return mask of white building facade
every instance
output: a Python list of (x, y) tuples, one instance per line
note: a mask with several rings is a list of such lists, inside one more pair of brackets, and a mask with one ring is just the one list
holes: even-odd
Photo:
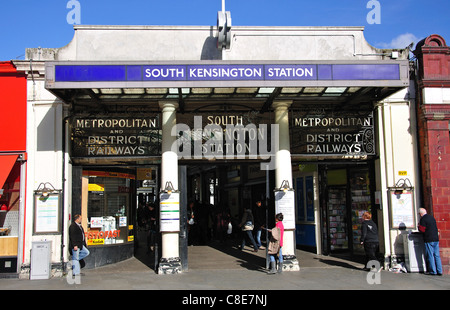
[[(262, 199), (268, 211), (268, 225), (272, 228), (274, 214), (281, 211), (285, 216), (285, 236), (283, 250), (286, 270), (299, 270), (301, 266), (295, 256), (296, 248), (303, 248), (325, 255), (342, 252), (362, 254), (363, 250), (359, 243), (361, 216), (364, 211), (370, 211), (379, 227), (380, 250), (387, 266), (404, 253), (401, 234), (416, 227), (418, 184), (414, 93), (409, 75), (409, 50), (380, 50), (369, 45), (364, 38), (362, 27), (233, 27), (227, 35), (231, 38), (229, 48), (217, 48), (217, 27), (173, 26), (75, 26), (75, 36), (66, 47), (50, 49), (28, 49), (26, 61), (15, 61), (18, 70), (28, 73), (28, 91), (26, 212), (23, 219), (23, 243), (18, 271), (25, 275), (29, 272), (32, 241), (50, 240), (52, 245), (52, 263), (55, 273), (60, 273), (68, 261), (68, 228), (74, 214), (81, 213), (91, 254), (85, 263), (91, 268), (132, 257), (138, 234), (140, 204), (156, 203), (158, 211), (158, 232), (161, 236), (158, 273), (183, 272), (189, 231), (186, 222), (188, 202), (192, 200), (230, 212), (231, 218), (240, 219), (244, 208)], [(58, 224), (48, 232), (35, 230), (42, 218), (36, 217), (36, 197), (40, 183), (50, 183), (61, 204), (53, 214)], [(396, 187), (405, 187), (406, 210), (398, 210), (391, 194)]]

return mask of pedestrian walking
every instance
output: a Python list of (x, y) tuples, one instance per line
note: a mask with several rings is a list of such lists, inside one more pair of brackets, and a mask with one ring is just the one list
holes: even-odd
[(377, 254), (379, 244), (378, 231), (377, 225), (375, 223), (372, 219), (372, 216), (370, 212), (364, 212), (363, 216), (362, 214), (363, 221), (361, 225), (361, 236), (360, 241), (364, 248), (366, 259), (363, 270), (371, 270), (367, 266), (369, 262), (373, 261), (377, 261), (376, 252)]
[(198, 209), (198, 205), (196, 201), (190, 201), (188, 205), (187, 213), (188, 233), (188, 245), (198, 245), (198, 221), (197, 217)]
[(252, 212), (250, 208), (245, 208), (243, 216), (241, 222), (238, 227), (241, 227), (242, 233), (242, 240), (240, 249), (243, 250), (245, 246), (246, 242), (246, 238), (248, 238), (252, 244), (254, 248), (254, 252), (258, 252), (258, 247), (253, 237), (254, 221)]
[(147, 203), (145, 211), (145, 220), (147, 232), (147, 253), (153, 252), (155, 248), (156, 237), (157, 233), (157, 212), (154, 203)]
[(262, 205), (261, 201), (256, 201), (254, 211), (254, 218), (255, 222), (254, 233), (255, 241), (258, 247), (258, 248), (262, 248), (261, 237), (262, 230), (266, 224), (265, 219), (265, 211)]
[(418, 228), (421, 233), (423, 233), (423, 237), (425, 245), (427, 264), (427, 274), (432, 275), (442, 275), (442, 265), (439, 251), (439, 235), (437, 226), (436, 221), (434, 217), (428, 214), (425, 208), (420, 208), (419, 213), (421, 217)]

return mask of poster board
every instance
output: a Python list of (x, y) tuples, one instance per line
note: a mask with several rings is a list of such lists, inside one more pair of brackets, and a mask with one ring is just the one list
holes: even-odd
[(393, 188), (388, 191), (390, 203), (391, 224), (391, 228), (398, 229), (413, 229), (417, 228), (416, 222), (413, 190), (400, 190)]
[(38, 193), (34, 193), (34, 227), (33, 234), (37, 235), (40, 234), (57, 234), (61, 233), (61, 193), (51, 193), (45, 197)]
[(176, 192), (169, 193), (160, 193), (160, 232), (180, 232), (180, 206), (179, 208), (180, 200), (180, 194)]
[(275, 191), (275, 208), (276, 214), (283, 213), (284, 218), (283, 223), (285, 229), (296, 229), (295, 222), (295, 193), (292, 189), (285, 192), (283, 191)]

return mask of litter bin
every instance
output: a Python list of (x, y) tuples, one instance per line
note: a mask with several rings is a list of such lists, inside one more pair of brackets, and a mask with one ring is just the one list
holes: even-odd
[(33, 241), (32, 244), (31, 257), (31, 261), (30, 280), (50, 279), (51, 267), (51, 241)]
[(403, 241), (405, 257), (405, 262), (406, 268), (408, 272), (426, 272), (425, 248), (422, 233), (409, 233), (403, 235)]

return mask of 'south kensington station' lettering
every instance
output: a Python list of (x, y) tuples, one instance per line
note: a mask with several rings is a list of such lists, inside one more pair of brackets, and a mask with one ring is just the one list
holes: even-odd
[(243, 80), (247, 79), (256, 80), (273, 79), (271, 80), (284, 79), (312, 79), (316, 78), (316, 65), (262, 65), (216, 65), (204, 66), (196, 65), (184, 67), (182, 66), (149, 66), (144, 67), (144, 79), (155, 80), (179, 80), (183, 79), (192, 80)]

